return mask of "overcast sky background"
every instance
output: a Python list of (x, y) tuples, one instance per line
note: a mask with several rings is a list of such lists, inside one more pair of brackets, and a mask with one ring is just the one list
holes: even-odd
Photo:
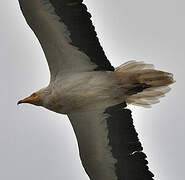
[[(152, 109), (147, 109), (131, 106), (133, 113), (134, 122), (145, 152), (148, 157), (150, 170), (155, 174), (155, 180), (179, 180), (184, 178), (185, 160), (185, 120), (184, 116), (185, 100), (185, 70), (185, 23), (184, 19), (185, 15), (185, 2), (181, 0), (118, 0), (114, 1), (100, 0), (85, 0), (92, 15), (95, 26), (102, 45), (108, 57), (115, 67), (129, 60), (143, 60), (148, 63), (154, 63), (157, 69), (172, 72), (177, 82), (172, 86), (172, 91), (158, 104), (154, 105)], [(72, 128), (66, 116), (54, 113), (42, 108), (36, 107), (30, 105), (16, 106), (17, 101), (25, 97), (47, 85), (49, 81), (49, 72), (45, 58), (37, 39), (26, 23), (19, 8), (17, 0), (0, 1), (0, 92), (1, 96), (0, 107), (0, 179), (5, 180), (59, 180), (63, 179), (68, 180), (88, 180), (79, 160), (77, 144)]]

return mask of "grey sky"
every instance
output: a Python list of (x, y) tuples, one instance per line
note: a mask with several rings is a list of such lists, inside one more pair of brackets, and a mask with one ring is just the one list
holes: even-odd
[[(108, 57), (115, 67), (129, 60), (144, 60), (145, 62), (154, 64), (157, 69), (172, 72), (177, 82), (172, 86), (172, 91), (158, 104), (154, 105), (152, 109), (147, 109), (130, 106), (133, 111), (133, 116), (136, 128), (148, 158), (150, 169), (155, 175), (155, 180), (166, 180), (183, 179), (185, 166), (184, 165), (185, 159), (184, 155), (185, 147), (184, 132), (185, 120), (184, 116), (185, 98), (184, 94), (185, 90), (184, 70), (185, 66), (185, 26), (184, 19), (185, 13), (184, 9), (185, 5), (184, 1), (180, 0), (117, 0), (117, 2), (104, 0), (85, 0), (92, 15), (95, 26), (102, 45)], [(0, 1), (0, 20), (1, 24), (0, 33), (0, 56), (1, 62), (0, 71), (1, 93), (0, 110), (1, 114), (0, 123), (0, 179), (5, 180), (59, 180), (63, 179), (70, 180), (89, 180), (81, 165), (78, 154), (77, 143), (72, 129), (66, 116), (54, 113), (42, 108), (35, 107), (30, 105), (16, 106), (18, 100), (47, 85), (49, 81), (49, 72), (45, 58), (37, 39), (27, 25), (20, 11), (17, 0), (8, 0), (4, 1)]]

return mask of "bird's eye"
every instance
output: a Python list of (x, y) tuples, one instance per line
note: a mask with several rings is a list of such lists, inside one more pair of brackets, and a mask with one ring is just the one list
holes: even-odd
[(36, 93), (34, 93), (30, 96), (35, 97), (36, 95)]

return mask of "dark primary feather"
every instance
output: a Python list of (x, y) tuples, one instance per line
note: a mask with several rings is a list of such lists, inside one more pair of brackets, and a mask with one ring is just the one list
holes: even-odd
[(138, 134), (136, 133), (135, 128), (133, 124), (133, 121), (130, 110), (123, 108), (127, 105), (124, 103), (125, 104), (120, 104), (106, 109), (105, 113), (110, 115), (107, 119), (109, 144), (110, 145), (112, 149), (112, 153), (114, 157), (117, 161), (116, 166), (116, 172), (118, 179), (119, 180), (153, 180), (153, 175), (149, 170), (148, 166), (147, 165), (148, 163), (146, 159), (146, 155), (142, 152), (143, 149), (141, 144), (138, 138)]
[(87, 8), (82, 2), (84, 1), (80, 0), (49, 0), (50, 2), (53, 6), (57, 15), (61, 18), (61, 20), (67, 27), (70, 32), (70, 37), (72, 41), (72, 44), (77, 47), (87, 55), (90, 57), (91, 61), (97, 65), (99, 66), (94, 70), (105, 70), (114, 71), (114, 67), (112, 66), (111, 65), (104, 52), (100, 44), (96, 34), (95, 29), (90, 18), (91, 18), (91, 16), (89, 12), (87, 12)]

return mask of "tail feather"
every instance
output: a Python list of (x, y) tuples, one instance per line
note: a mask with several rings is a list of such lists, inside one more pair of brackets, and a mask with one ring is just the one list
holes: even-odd
[(145, 83), (152, 86), (152, 87), (156, 87), (167, 86), (174, 82), (173, 79), (173, 75), (171, 73), (155, 70), (151, 69), (153, 70), (142, 70), (137, 73), (136, 72), (137, 78), (137, 80), (140, 82)]
[(143, 69), (154, 69), (154, 65), (152, 64), (146, 64), (142, 61), (136, 62), (138, 61), (129, 61), (125, 63), (116, 68), (116, 71), (119, 72), (130, 72), (137, 71)]
[[(141, 106), (148, 107), (152, 104), (158, 103), (160, 97), (164, 97), (166, 93), (170, 91), (169, 85), (175, 82), (173, 79), (173, 74), (166, 72), (155, 70), (153, 65), (151, 64), (146, 64), (143, 62), (130, 61), (126, 63), (125, 63), (117, 68), (116, 69), (115, 71), (122, 74), (123, 79), (125, 79), (125, 76), (129, 77), (128, 79), (129, 83), (127, 83), (127, 87), (126, 85), (127, 90), (125, 94), (126, 101), (127, 103)], [(120, 74), (119, 77), (121, 77)]]

